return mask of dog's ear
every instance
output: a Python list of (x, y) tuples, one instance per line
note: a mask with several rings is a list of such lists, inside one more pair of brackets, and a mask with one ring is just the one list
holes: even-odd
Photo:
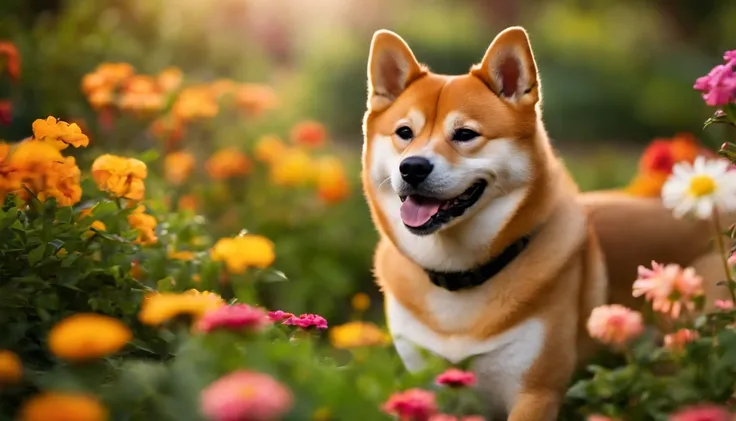
[(539, 78), (535, 61), (527, 33), (522, 27), (509, 27), (497, 35), (487, 50), (481, 62), (471, 68), (471, 73), (483, 80), (486, 85), (501, 98), (511, 103), (531, 105), (536, 104), (540, 98)]
[(409, 84), (425, 72), (424, 68), (419, 64), (406, 42), (399, 35), (387, 30), (378, 30), (373, 35), (368, 63), (368, 107), (373, 111), (380, 111), (388, 107), (401, 93)]

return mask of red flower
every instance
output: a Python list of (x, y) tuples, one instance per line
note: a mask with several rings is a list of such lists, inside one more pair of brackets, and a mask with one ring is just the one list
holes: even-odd
[(319, 147), (325, 143), (327, 136), (327, 131), (323, 125), (315, 121), (304, 121), (295, 125), (292, 129), (290, 135), (292, 141), (296, 144), (312, 148)]
[(0, 100), (0, 125), (9, 125), (12, 121), (12, 105), (11, 101), (7, 100)]
[(328, 325), (326, 320), (321, 316), (314, 314), (303, 314), (297, 317), (293, 316), (285, 320), (282, 324), (296, 326), (305, 329), (312, 327), (319, 329), (327, 329)]
[(197, 324), (197, 329), (204, 332), (209, 332), (218, 328), (223, 328), (231, 330), (238, 330), (245, 329), (257, 332), (272, 322), (264, 310), (244, 304), (233, 304), (219, 307), (204, 314)]
[(732, 414), (728, 410), (723, 407), (709, 404), (704, 404), (685, 408), (669, 416), (669, 421), (728, 421), (732, 420)]
[(6, 66), (6, 70), (8, 74), (13, 81), (17, 81), (20, 76), (20, 56), (18, 51), (16, 47), (13, 43), (6, 41), (0, 41), (0, 57), (4, 56), (6, 60), (5, 62)]
[(277, 311), (268, 312), (268, 316), (270, 320), (275, 322), (287, 319), (294, 317), (294, 314), (285, 312), (281, 310), (277, 310)]
[(411, 421), (429, 421), (431, 416), (437, 413), (437, 406), (435, 396), (432, 392), (420, 389), (410, 389), (405, 391), (394, 393), (382, 407), (382, 411), (388, 414), (398, 416), (400, 420)]
[(436, 383), (439, 385), (447, 386), (455, 388), (473, 386), (476, 382), (476, 377), (474, 373), (453, 368), (450, 368), (436, 378)]

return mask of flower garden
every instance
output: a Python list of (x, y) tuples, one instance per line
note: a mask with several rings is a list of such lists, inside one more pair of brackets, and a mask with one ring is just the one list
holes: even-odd
[[(0, 420), (37, 421), (175, 420), (180, 421), (370, 420), (435, 421), (484, 421), (483, 401), (474, 388), (476, 377), (464, 364), (456, 367), (432, 357), (422, 373), (407, 374), (394, 350), (381, 313), (380, 295), (371, 282), (370, 255), (375, 238), (359, 187), (357, 148), (347, 149), (335, 142), (328, 127), (303, 115), (290, 120), (274, 117), (284, 105), (278, 91), (267, 84), (189, 74), (171, 65), (148, 74), (125, 62), (100, 62), (75, 83), (94, 119), (79, 118), (73, 113), (36, 116), (21, 137), (0, 144)], [(736, 406), (736, 256), (726, 242), (716, 242), (724, 261), (724, 287), (731, 291), (732, 300), (718, 300), (714, 312), (705, 314), (703, 280), (692, 269), (655, 261), (632, 278), (632, 296), (642, 297), (642, 309), (611, 305), (595, 309), (587, 323), (589, 333), (608, 348), (572, 381), (561, 420), (731, 420)], [(627, 191), (633, 195), (658, 196), (678, 216), (713, 220), (715, 230), (736, 234), (734, 227), (720, 226), (718, 215), (736, 210), (736, 145), (727, 141), (718, 153), (705, 151), (692, 134), (680, 134), (671, 139), (657, 139), (646, 149)], [(693, 85), (715, 113), (705, 125), (736, 129), (736, 52), (728, 51), (720, 64)], [(11, 89), (24, 76), (25, 60), (15, 43), (0, 40), (0, 77)], [(0, 126), (13, 123), (16, 99), (0, 97)]]

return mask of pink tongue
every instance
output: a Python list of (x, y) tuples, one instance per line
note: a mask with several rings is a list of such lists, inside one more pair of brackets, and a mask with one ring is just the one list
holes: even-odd
[(417, 203), (410, 195), (402, 204), (400, 210), (402, 220), (405, 225), (412, 227), (418, 227), (424, 224), (434, 215), (438, 212), (441, 204), (440, 202), (429, 202)]

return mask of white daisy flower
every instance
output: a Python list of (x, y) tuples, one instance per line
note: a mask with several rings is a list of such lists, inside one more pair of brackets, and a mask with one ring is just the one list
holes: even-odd
[(736, 210), (736, 171), (729, 171), (730, 163), (724, 159), (717, 159), (707, 160), (699, 155), (691, 166), (688, 162), (681, 162), (674, 165), (672, 173), (663, 186), (661, 192), (664, 206), (673, 210), (674, 217), (680, 218), (687, 214), (693, 214), (700, 219), (709, 219), (715, 209), (719, 212), (728, 212)]

